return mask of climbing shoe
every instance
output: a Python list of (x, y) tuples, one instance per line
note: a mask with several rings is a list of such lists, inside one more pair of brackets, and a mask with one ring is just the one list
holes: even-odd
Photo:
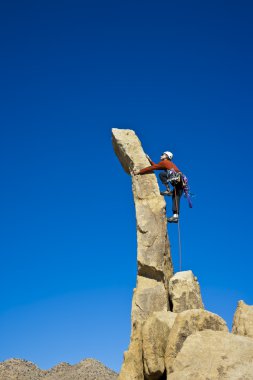
[(173, 192), (172, 191), (167, 189), (168, 190), (166, 190), (162, 192), (160, 192), (161, 195), (168, 196), (172, 196), (173, 194)]
[(178, 217), (177, 216), (173, 216), (169, 218), (167, 218), (167, 222), (170, 223), (178, 223)]

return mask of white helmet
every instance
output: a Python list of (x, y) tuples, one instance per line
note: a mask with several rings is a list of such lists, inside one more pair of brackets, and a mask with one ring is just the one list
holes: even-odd
[(163, 155), (167, 155), (168, 159), (171, 160), (172, 160), (173, 156), (173, 153), (168, 151), (163, 152)]

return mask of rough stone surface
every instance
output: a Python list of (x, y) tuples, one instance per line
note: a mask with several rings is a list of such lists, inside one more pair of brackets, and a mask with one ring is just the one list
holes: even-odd
[(165, 370), (165, 362), (164, 358), (169, 334), (176, 318), (177, 314), (167, 311), (163, 312), (155, 312), (148, 318), (144, 324), (142, 332), (143, 346), (143, 355), (144, 369), (145, 379), (149, 380), (153, 380), (160, 379), (163, 374)]
[[(134, 199), (136, 212), (137, 232), (137, 250), (138, 272), (139, 275), (164, 282), (166, 289), (168, 286), (168, 282), (173, 273), (167, 229), (166, 206), (164, 199), (160, 194), (159, 188), (155, 174), (142, 175), (132, 176), (132, 188)], [(118, 129), (112, 129), (112, 137), (114, 150), (126, 172), (130, 174), (133, 170), (137, 170), (149, 166), (150, 164), (144, 152), (139, 139), (132, 130)]]
[(43, 380), (41, 379), (50, 380), (117, 380), (118, 374), (106, 367), (101, 363), (93, 359), (86, 359), (75, 365), (71, 365), (67, 363), (61, 363), (49, 370), (42, 370), (32, 363), (28, 361), (19, 359), (11, 359), (1, 363), (0, 364), (0, 380)]
[(193, 309), (182, 312), (177, 315), (176, 319), (169, 335), (168, 342), (165, 355), (165, 361), (167, 373), (171, 372), (172, 365), (174, 360), (178, 353), (181, 349), (184, 342), (187, 337), (195, 332), (200, 331), (207, 329), (218, 331), (228, 331), (225, 321), (217, 315), (207, 311), (199, 309)]
[(118, 380), (144, 380), (143, 362), (142, 347), (142, 324), (137, 322), (132, 326), (132, 332), (130, 344), (128, 350), (124, 354), (124, 359), (122, 367), (119, 375)]
[(132, 316), (131, 314), (132, 324), (133, 324), (139, 321), (144, 322), (153, 312), (158, 311), (167, 311), (168, 307), (168, 299), (166, 290), (163, 283), (158, 281), (140, 276), (137, 276), (137, 286), (134, 290), (134, 293), (132, 303)]
[(225, 332), (206, 330), (205, 331), (197, 332), (189, 336), (185, 341), (172, 366), (172, 371), (167, 378), (170, 380), (253, 380), (253, 340), (250, 338), (238, 336)]
[(190, 309), (203, 309), (204, 307), (201, 296), (200, 289), (199, 285), (191, 270), (186, 271), (178, 272), (169, 280), (169, 294), (172, 305), (172, 311), (178, 313)]
[(132, 176), (132, 188), (136, 213), (137, 235), (137, 282), (132, 303), (132, 331), (131, 340), (128, 351), (125, 353), (123, 365), (119, 377), (120, 380), (139, 380), (143, 379), (143, 365), (142, 356), (140, 361), (140, 350), (142, 353), (142, 341), (140, 327), (151, 314), (156, 311), (167, 311), (169, 306), (169, 297), (168, 293), (169, 281), (173, 274), (173, 270), (170, 252), (170, 248), (167, 230), (166, 207), (164, 199), (160, 194), (160, 192), (155, 174), (137, 175), (132, 175), (133, 170), (137, 171), (150, 165), (139, 140), (134, 131), (121, 129), (112, 129), (112, 140), (114, 149), (117, 156), (125, 171)]
[(232, 332), (239, 335), (246, 336), (253, 338), (253, 306), (250, 306), (244, 303), (244, 301), (239, 301), (238, 304), (234, 317), (233, 322)]
[(17, 359), (13, 358), (0, 363), (0, 380), (12, 380), (16, 379), (25, 380), (30, 380), (39, 379), (47, 372), (41, 370), (35, 365), (31, 362), (26, 360)]

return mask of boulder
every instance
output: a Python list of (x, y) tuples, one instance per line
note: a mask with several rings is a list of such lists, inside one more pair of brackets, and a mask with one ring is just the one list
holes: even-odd
[(154, 312), (146, 321), (143, 326), (142, 334), (143, 344), (143, 358), (145, 379), (149, 380), (153, 380), (160, 379), (163, 374), (165, 370), (165, 363), (164, 358), (169, 334), (174, 322), (177, 315), (169, 311), (164, 311), (162, 312)]
[(206, 331), (197, 332), (187, 337), (181, 349), (173, 363), (169, 376), (169, 380), (245, 380), (253, 380), (253, 340), (247, 337), (237, 336), (227, 332), (204, 330)]
[(143, 360), (142, 351), (142, 324), (137, 322), (133, 324), (130, 344), (128, 350), (124, 354), (124, 359), (119, 376), (118, 375), (118, 380), (144, 380)]
[(137, 286), (134, 290), (134, 293), (132, 303), (132, 315), (131, 313), (132, 324), (139, 322), (144, 322), (153, 312), (158, 311), (168, 311), (168, 297), (163, 283), (162, 282), (140, 276), (137, 276)]
[(172, 365), (175, 358), (182, 347), (186, 338), (190, 335), (198, 331), (202, 331), (208, 329), (218, 331), (228, 331), (228, 329), (225, 322), (222, 318), (215, 314), (201, 309), (192, 309), (180, 313), (177, 316), (168, 338), (168, 342), (165, 355), (165, 363), (168, 374), (172, 371)]
[(204, 307), (201, 296), (200, 289), (199, 285), (191, 270), (186, 271), (178, 272), (169, 280), (169, 294), (170, 300), (172, 304), (172, 312), (179, 313), (186, 310), (191, 309), (203, 309)]
[(253, 338), (253, 306), (250, 306), (244, 303), (244, 301), (239, 301), (238, 304), (234, 317), (233, 322), (232, 333)]

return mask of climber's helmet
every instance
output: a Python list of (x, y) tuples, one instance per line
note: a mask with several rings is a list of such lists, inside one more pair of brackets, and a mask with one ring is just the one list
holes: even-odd
[(167, 159), (172, 160), (173, 156), (173, 153), (169, 152), (170, 151), (165, 151), (161, 156), (161, 160)]

